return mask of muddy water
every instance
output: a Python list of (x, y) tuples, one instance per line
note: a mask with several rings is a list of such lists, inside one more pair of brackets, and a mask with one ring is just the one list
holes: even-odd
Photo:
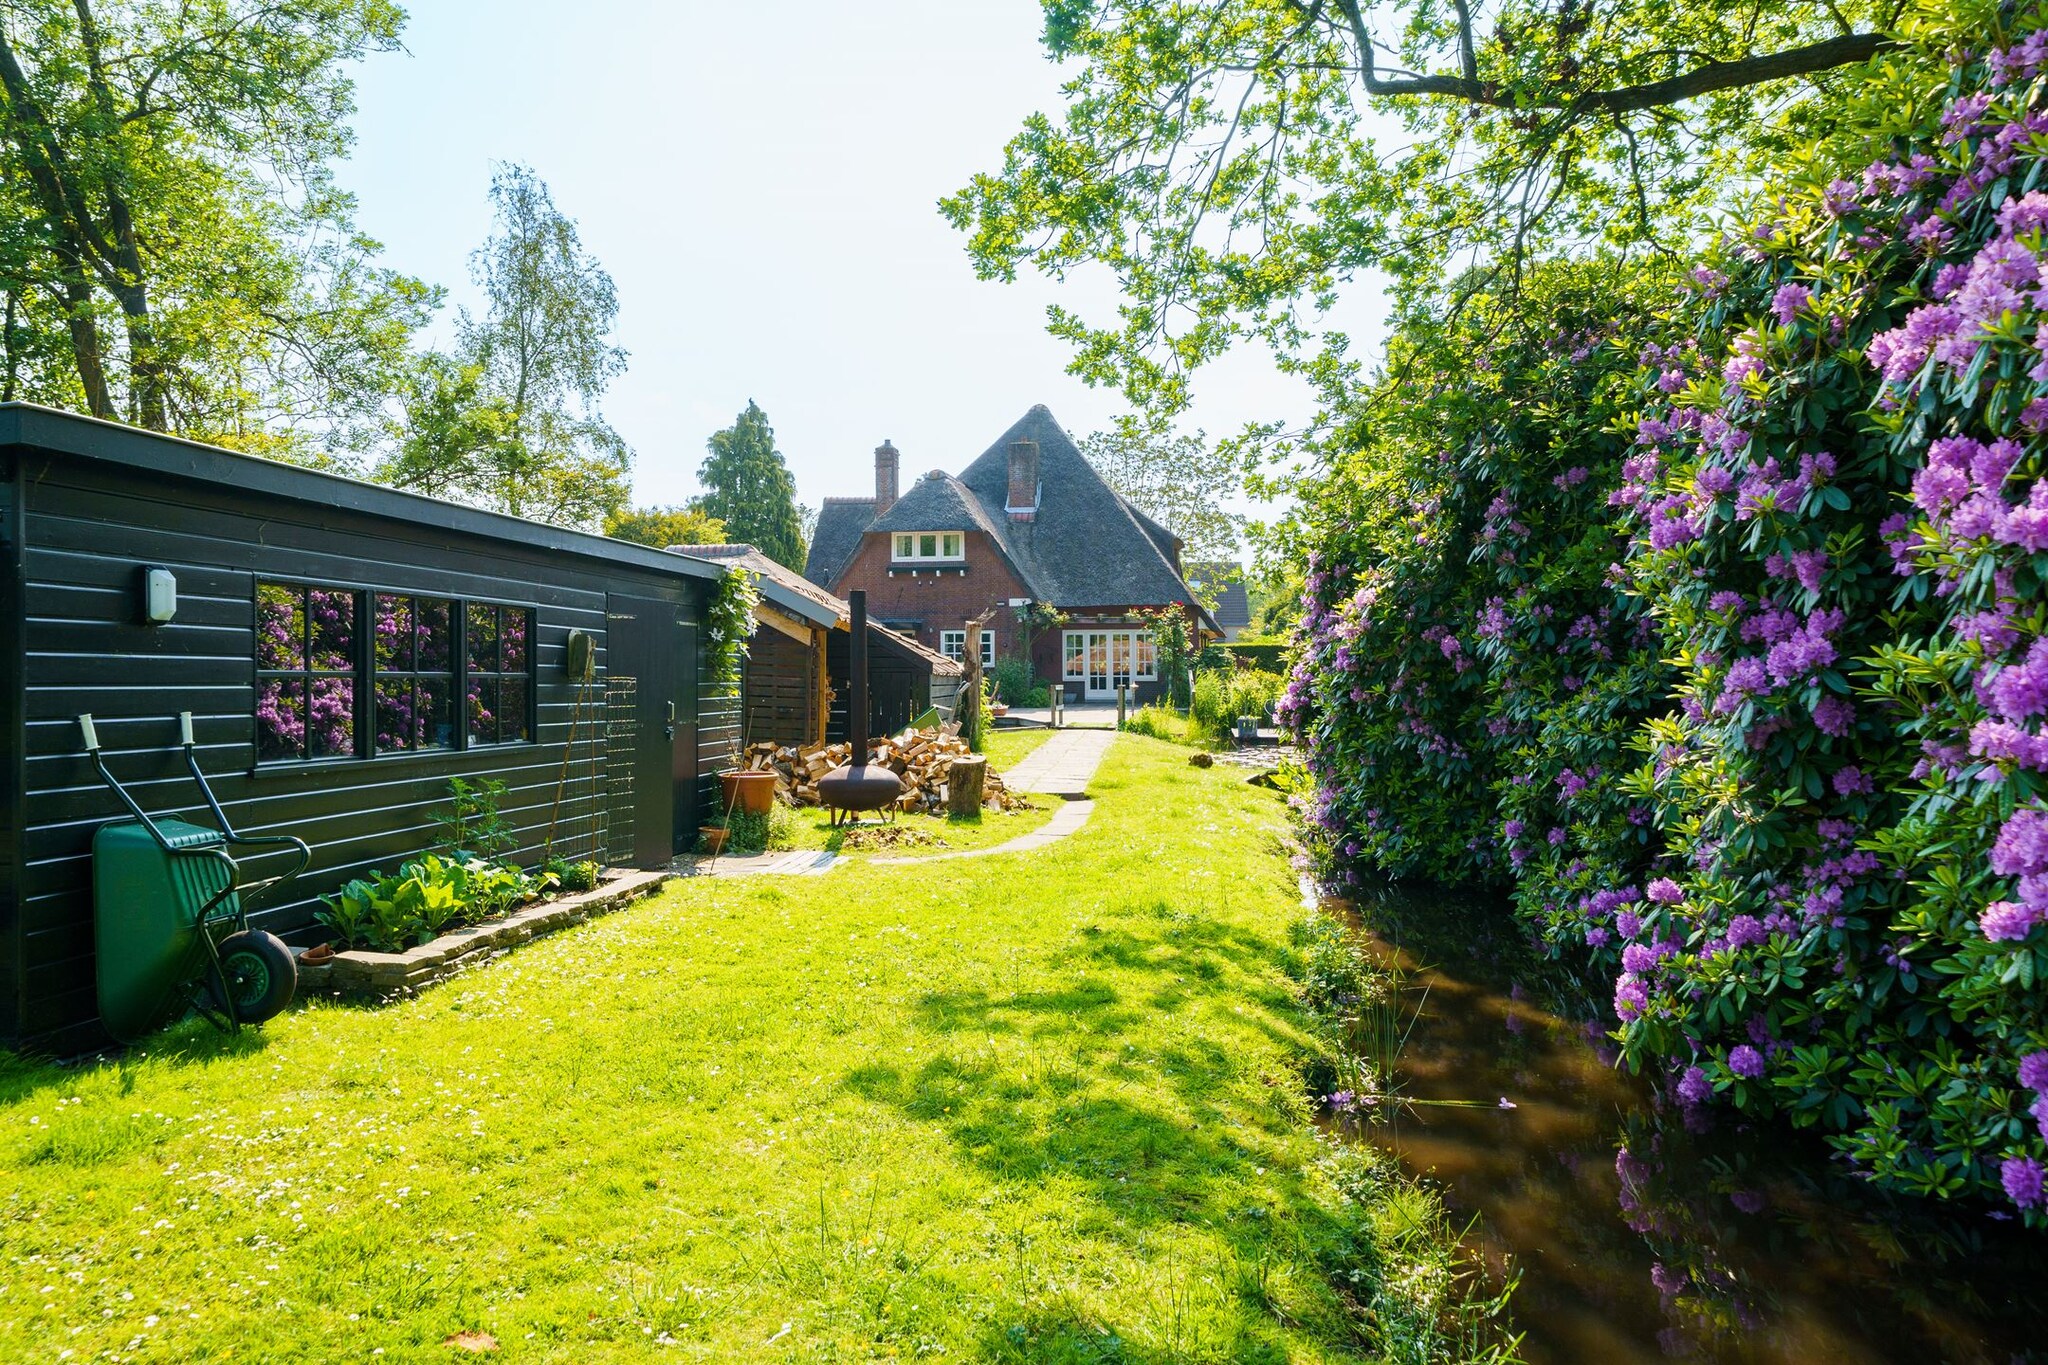
[(1363, 950), (1406, 969), (1408, 1010), (1420, 1009), (1397, 1065), (1400, 1092), (1413, 1101), (1483, 1101), (1473, 1108), (1418, 1104), (1398, 1108), (1390, 1121), (1350, 1129), (1395, 1154), (1407, 1170), (1434, 1178), (1456, 1210), (1477, 1217), (1474, 1236), (1494, 1271), (1520, 1273), (1511, 1309), (1531, 1365), (1604, 1365), (1665, 1359), (1822, 1365), (1870, 1362), (2048, 1363), (2048, 1238), (1978, 1215), (1959, 1215), (1877, 1195), (1819, 1148), (1776, 1128), (1753, 1130), (1720, 1115), (1702, 1132), (1616, 1069), (1600, 1031), (1549, 1011), (1513, 965), (1513, 952), (1448, 955), (1435, 943), (1429, 964), (1362, 930)]

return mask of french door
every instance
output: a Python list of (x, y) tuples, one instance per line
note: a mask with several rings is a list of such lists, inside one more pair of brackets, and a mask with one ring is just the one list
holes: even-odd
[(1149, 632), (1126, 630), (1066, 631), (1064, 652), (1066, 681), (1081, 683), (1086, 700), (1113, 700), (1119, 689), (1157, 678)]

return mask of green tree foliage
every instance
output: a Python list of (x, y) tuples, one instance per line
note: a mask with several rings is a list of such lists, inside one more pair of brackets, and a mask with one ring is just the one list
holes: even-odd
[(357, 452), (376, 432), (378, 414), (406, 361), (410, 337), (436, 304), (435, 290), (373, 265), (377, 245), (354, 230), (351, 199), (333, 187), (330, 165), (350, 145), (351, 62), (397, 45), (404, 12), (386, 0), (188, 0), (176, 5), (135, 0), (5, 0), (0, 15), (0, 397), (31, 399), (266, 453), (303, 457)]
[(691, 506), (722, 523), (730, 543), (750, 543), (784, 566), (801, 571), (806, 551), (802, 517), (796, 503), (794, 482), (764, 412), (751, 400), (732, 426), (713, 434), (707, 441), (708, 456), (699, 467), (699, 479), (707, 491)]
[(725, 528), (720, 520), (692, 506), (665, 506), (629, 509), (608, 516), (603, 533), (612, 538), (662, 548), (674, 545), (706, 545), (726, 543)]
[(1353, 392), (1358, 368), (1326, 314), (1362, 274), (1404, 306), (1426, 301), (1451, 277), (1474, 289), (1516, 279), (1527, 260), (1575, 247), (1685, 249), (1728, 183), (1812, 119), (1807, 97), (1834, 72), (1880, 50), (1871, 0), (1730, 7), (1699, 0), (1619, 0), (1613, 5), (1520, 0), (1044, 0), (1046, 48), (1070, 69), (1063, 115), (1034, 114), (1008, 146), (1000, 172), (981, 175), (943, 204), (985, 278), (1010, 279), (1026, 265), (1059, 277), (1085, 264), (1108, 265), (1123, 287), (1118, 320), (1090, 320), (1056, 306), (1052, 330), (1075, 345), (1074, 370), (1092, 382), (1118, 384), (1141, 407), (1169, 414), (1187, 402), (1188, 372), (1246, 335), (1262, 338), (1335, 403)]
[(1110, 430), (1094, 432), (1080, 443), (1083, 455), (1119, 494), (1182, 538), (1184, 562), (1237, 559), (1244, 518), (1227, 510), (1226, 503), (1244, 492), (1244, 473), (1240, 459), (1225, 448), (1211, 447), (1202, 433), (1180, 434), (1126, 417)]
[(493, 178), (494, 233), (472, 257), (472, 275), (487, 299), (483, 315), (461, 314), (456, 351), (423, 355), (400, 391), (403, 415), (392, 450), (376, 470), (378, 479), (396, 486), (564, 525), (593, 528), (627, 507), (630, 451), (599, 411), (604, 390), (625, 367), (627, 355), (609, 341), (618, 308), (612, 279), (581, 246), (574, 222), (557, 209), (546, 186), (528, 167), (504, 165)]

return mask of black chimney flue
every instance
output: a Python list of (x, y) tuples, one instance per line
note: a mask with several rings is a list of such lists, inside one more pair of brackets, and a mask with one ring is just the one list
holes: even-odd
[(854, 589), (849, 594), (851, 634), (850, 642), (850, 694), (849, 705), (850, 767), (866, 766), (869, 757), (868, 636), (866, 594), (864, 589)]
[(890, 767), (870, 764), (868, 665), (869, 635), (865, 591), (857, 589), (849, 593), (850, 616), (848, 726), (849, 747), (848, 764), (819, 778), (817, 789), (820, 802), (828, 808), (835, 826), (852, 812), (885, 809), (893, 815), (896, 801), (903, 791), (902, 781)]

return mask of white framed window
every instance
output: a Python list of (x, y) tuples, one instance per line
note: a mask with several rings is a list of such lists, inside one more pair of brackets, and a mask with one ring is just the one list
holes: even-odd
[(957, 662), (964, 661), (966, 632), (963, 628), (958, 630), (941, 630), (940, 635), (941, 652), (948, 658)]
[(964, 557), (964, 532), (898, 532), (893, 534), (893, 558), (898, 561), (912, 560), (957, 561)]
[(1065, 680), (1082, 682), (1086, 696), (1098, 698), (1113, 695), (1116, 689), (1138, 682), (1156, 682), (1159, 677), (1156, 645), (1150, 632), (1125, 629), (1076, 629), (1063, 632), (1062, 675)]
[(995, 634), (993, 630), (984, 629), (980, 633), (980, 651), (981, 661), (984, 667), (993, 667), (996, 661)]

